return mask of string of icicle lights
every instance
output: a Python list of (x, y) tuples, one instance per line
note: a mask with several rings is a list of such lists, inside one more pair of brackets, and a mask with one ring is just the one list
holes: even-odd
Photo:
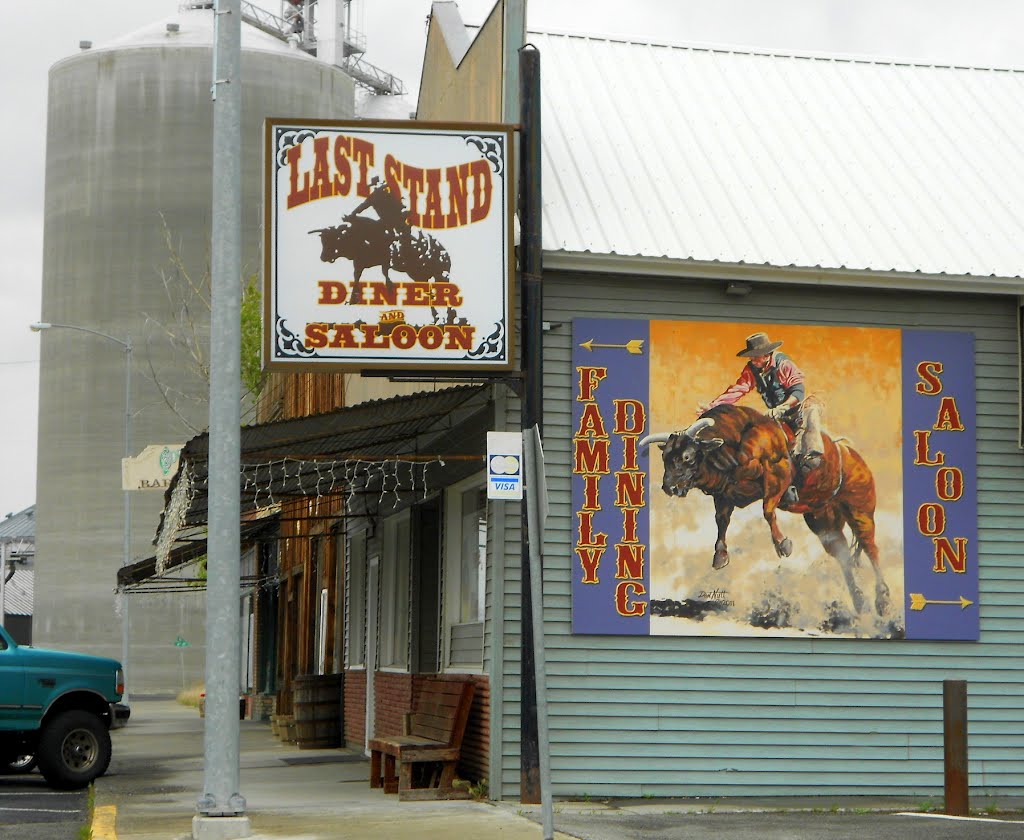
[(180, 467), (178, 481), (167, 504), (163, 524), (156, 544), (156, 574), (161, 575), (165, 573), (171, 549), (176, 541), (178, 533), (195, 496), (195, 476), (191, 463), (183, 462)]
[[(380, 513), (388, 500), (392, 500), (391, 509), (398, 508), (402, 492), (417, 493), (425, 500), (432, 490), (430, 480), (432, 468), (444, 468), (446, 462), (438, 456), (433, 458), (372, 460), (361, 458), (317, 461), (289, 458), (257, 463), (241, 464), (241, 493), (243, 502), (251, 501), (253, 509), (260, 511), (273, 508), (282, 502), (299, 496), (317, 499), (340, 495), (344, 498), (346, 513), (356, 513), (354, 502), (370, 487), (379, 481), (379, 492), (376, 512)], [(166, 511), (165, 520), (157, 546), (156, 574), (165, 573), (170, 552), (198, 489), (197, 484), (204, 489), (208, 487), (208, 477), (197, 481), (190, 464), (185, 463)], [(364, 507), (363, 513), (370, 514)]]
[[(329, 496), (343, 495), (347, 513), (353, 513), (353, 500), (379, 479), (378, 510), (384, 506), (386, 500), (393, 496), (392, 509), (401, 502), (400, 492), (421, 492), (424, 500), (431, 491), (428, 475), (431, 467), (445, 467), (445, 461), (440, 458), (415, 460), (399, 459), (375, 460), (353, 459), (309, 461), (298, 459), (286, 458), (257, 464), (243, 464), (241, 468), (243, 479), (242, 494), (244, 499), (251, 497), (254, 508), (260, 510), (272, 507), (289, 498), (300, 496), (318, 499)], [(284, 498), (275, 497), (274, 486), (286, 487), (287, 491), (278, 491)]]

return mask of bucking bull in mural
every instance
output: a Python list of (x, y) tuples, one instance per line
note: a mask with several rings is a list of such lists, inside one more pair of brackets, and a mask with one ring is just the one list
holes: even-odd
[[(730, 563), (726, 535), (734, 510), (761, 501), (777, 556), (788, 557), (792, 552), (792, 541), (780, 530), (776, 513), (778, 509), (803, 515), (805, 523), (840, 566), (856, 612), (863, 613), (868, 607), (852, 572), (863, 552), (871, 561), (875, 578), (875, 610), (883, 616), (890, 606), (889, 590), (881, 571), (875, 537), (876, 490), (873, 475), (862, 457), (846, 439), (834, 439), (821, 430), (821, 404), (812, 397), (804, 398), (802, 375), (789, 358), (776, 351), (782, 342), (770, 342), (763, 332), (748, 337), (746, 349), (737, 354), (750, 359), (737, 383), (709, 405), (700, 407), (699, 419), (683, 431), (648, 435), (640, 441), (641, 448), (658, 442), (664, 460), (663, 492), (682, 499), (693, 488), (713, 497), (718, 534), (712, 564), (718, 570)], [(767, 413), (733, 403), (755, 387), (766, 403)], [(855, 546), (852, 552), (843, 527), (849, 526)]]
[[(354, 272), (354, 297), (358, 298), (359, 283), (364, 269), (380, 265), (388, 289), (393, 288), (389, 273), (392, 269), (405, 273), (414, 281), (448, 282), (452, 259), (444, 246), (433, 237), (419, 230), (415, 235), (406, 218), (407, 211), (400, 197), (393, 195), (387, 185), (374, 178), (370, 195), (350, 213), (345, 215), (341, 225), (308, 231), (321, 237), (321, 261), (332, 263), (339, 258), (352, 260)], [(376, 213), (376, 218), (359, 215), (371, 207)]]

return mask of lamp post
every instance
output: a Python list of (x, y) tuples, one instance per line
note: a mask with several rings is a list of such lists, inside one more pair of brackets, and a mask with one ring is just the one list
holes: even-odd
[[(92, 334), (108, 340), (120, 346), (125, 354), (124, 439), (124, 458), (131, 458), (132, 418), (132, 398), (131, 383), (133, 344), (130, 336), (124, 339), (84, 326), (44, 322), (30, 324), (30, 331), (39, 332), (50, 329), (65, 329)], [(132, 520), (130, 491), (123, 488), (123, 565), (128, 566), (131, 561), (131, 528)], [(126, 704), (129, 700), (128, 687), (128, 660), (129, 638), (128, 601), (125, 595), (122, 600), (122, 647), (121, 662), (125, 677), (125, 686), (123, 700)]]

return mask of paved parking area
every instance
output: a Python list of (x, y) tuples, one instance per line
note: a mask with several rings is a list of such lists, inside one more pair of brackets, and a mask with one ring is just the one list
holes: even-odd
[(80, 827), (87, 822), (87, 791), (54, 791), (49, 788), (39, 773), (35, 772), (27, 775), (0, 775), (0, 840), (78, 840)]

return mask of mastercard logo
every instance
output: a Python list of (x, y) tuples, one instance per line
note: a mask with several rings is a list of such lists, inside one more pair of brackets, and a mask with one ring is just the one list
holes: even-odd
[(490, 470), (491, 474), (500, 475), (517, 475), (520, 470), (520, 458), (508, 455), (506, 456), (496, 455), (491, 458), (489, 462)]

